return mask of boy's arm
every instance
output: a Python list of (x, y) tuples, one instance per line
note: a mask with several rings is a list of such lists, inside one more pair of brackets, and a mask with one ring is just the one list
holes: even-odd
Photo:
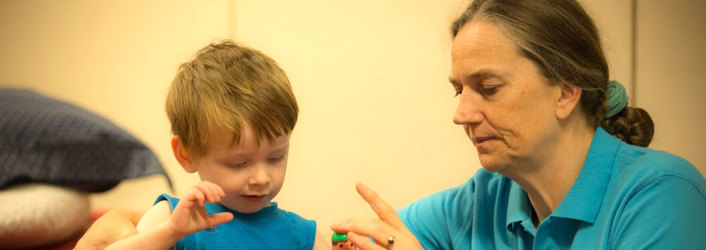
[(107, 212), (97, 219), (76, 244), (75, 249), (80, 250), (97, 250), (102, 249), (114, 242), (128, 237), (137, 233), (136, 225), (140, 220), (142, 216), (142, 213), (134, 211), (121, 209), (114, 209)]
[(110, 250), (111, 249), (169, 249), (181, 238), (169, 229), (169, 220), (171, 213), (171, 209), (170, 204), (166, 201), (161, 201), (156, 204), (143, 215), (136, 227), (137, 233), (124, 239), (116, 241), (104, 249)]
[(172, 212), (171, 207), (167, 201), (161, 201), (149, 209), (142, 217), (136, 227), (138, 233), (124, 239), (116, 241), (112, 244), (105, 248), (106, 250), (117, 249), (169, 249), (178, 241), (182, 238), (175, 234), (169, 227), (169, 219)]
[(139, 233), (119, 241), (115, 242), (105, 249), (167, 249), (172, 247), (177, 241), (186, 236), (203, 230), (210, 227), (225, 223), (233, 219), (233, 214), (226, 212), (210, 215), (208, 215), (204, 207), (206, 202), (217, 203), (225, 194), (222, 189), (218, 186), (212, 183), (204, 181), (196, 185), (178, 204), (172, 213), (170, 204), (166, 201), (162, 201), (158, 203), (145, 213), (138, 224), (136, 229)]
[(317, 229), (315, 239), (313, 250), (330, 250), (332, 249), (332, 245), (330, 240), (327, 240)]

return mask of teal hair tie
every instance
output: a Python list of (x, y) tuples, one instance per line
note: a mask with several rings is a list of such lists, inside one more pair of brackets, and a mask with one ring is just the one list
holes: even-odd
[(606, 119), (611, 117), (618, 113), (627, 106), (628, 101), (628, 97), (625, 88), (619, 82), (615, 81), (610, 81), (608, 85), (606, 97), (607, 105), (607, 112), (605, 113), (603, 118)]

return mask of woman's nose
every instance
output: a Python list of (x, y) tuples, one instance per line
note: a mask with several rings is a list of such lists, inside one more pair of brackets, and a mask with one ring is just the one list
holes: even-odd
[(456, 110), (453, 118), (453, 122), (458, 125), (478, 123), (482, 121), (484, 116), (480, 109), (477, 100), (474, 99), (473, 93), (463, 92), (459, 97), (459, 103)]

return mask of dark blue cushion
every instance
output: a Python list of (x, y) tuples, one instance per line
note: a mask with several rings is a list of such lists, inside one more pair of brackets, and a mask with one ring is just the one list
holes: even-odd
[(32, 91), (15, 89), (0, 89), (0, 189), (17, 183), (32, 182), (40, 182), (54, 184), (89, 192), (102, 192), (115, 186), (122, 180), (158, 174), (164, 175), (171, 187), (171, 182), (162, 165), (153, 151), (131, 134), (120, 128), (107, 119), (72, 104), (44, 96)]

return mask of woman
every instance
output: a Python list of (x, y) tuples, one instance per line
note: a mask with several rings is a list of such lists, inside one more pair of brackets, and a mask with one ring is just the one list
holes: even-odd
[(690, 163), (673, 155), (644, 148), (652, 140), (653, 122), (644, 110), (627, 106), (627, 95), (620, 83), (609, 81), (608, 68), (594, 23), (577, 2), (572, 0), (475, 0), (452, 25), (452, 69), (449, 79), (460, 101), (453, 122), (462, 126), (475, 146), (482, 168), (465, 184), (427, 197), (396, 212), (366, 186), (357, 185), (358, 191), (378, 215), (380, 219), (351, 219), (332, 225), (333, 231), (346, 233), (351, 241), (361, 249), (472, 249), (563, 249), (567, 248), (590, 249), (687, 249), (706, 245), (706, 181)]

